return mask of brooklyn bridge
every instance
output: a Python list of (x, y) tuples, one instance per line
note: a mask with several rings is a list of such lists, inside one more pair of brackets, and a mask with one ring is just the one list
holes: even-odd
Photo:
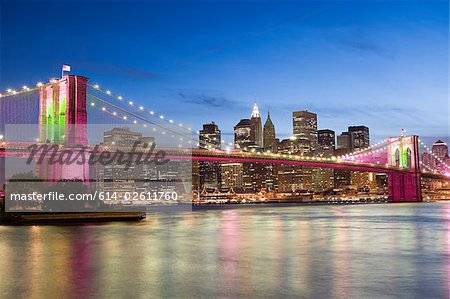
[[(5, 157), (26, 158), (30, 144), (45, 144), (51, 141), (60, 144), (65, 148), (83, 147), (92, 148), (88, 138), (91, 124), (113, 123), (128, 124), (141, 127), (143, 131), (149, 134), (161, 134), (174, 141), (163, 147), (168, 159), (210, 162), (227, 162), (301, 166), (386, 174), (389, 201), (423, 201), (422, 179), (450, 182), (450, 168), (445, 161), (435, 157), (439, 167), (432, 167), (421, 161), (421, 153), (428, 152), (432, 155), (428, 147), (415, 135), (390, 137), (370, 147), (341, 156), (322, 157), (252, 151), (244, 149), (232, 149), (232, 143), (223, 142), (222, 149), (198, 149), (199, 137), (190, 127), (166, 117), (115, 94), (96, 85), (90, 84), (88, 78), (76, 75), (66, 75), (32, 87), (24, 86), (19, 90), (10, 89), (0, 97), (0, 113), (2, 121), (0, 125), (0, 167), (5, 168), (4, 161)], [(54, 169), (45, 175), (57, 181), (64, 173), (64, 178), (78, 179), (89, 185), (89, 170), (87, 165), (80, 165), (76, 170), (72, 167), (70, 171), (64, 170), (65, 165), (58, 165), (59, 169)], [(39, 129), (31, 139), (17, 138), (17, 134), (8, 134), (8, 126), (35, 124)], [(119, 149), (125, 145), (117, 144), (113, 147)]]

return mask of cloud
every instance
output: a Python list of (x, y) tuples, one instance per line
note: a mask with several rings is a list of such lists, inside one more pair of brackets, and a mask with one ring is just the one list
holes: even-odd
[(113, 64), (107, 63), (81, 63), (81, 67), (85, 68), (92, 72), (96, 72), (103, 73), (110, 75), (114, 75), (126, 77), (133, 79), (152, 79), (158, 76), (156, 73), (140, 69), (133, 67), (124, 67)]
[(382, 48), (378, 45), (373, 42), (367, 40), (359, 39), (341, 39), (340, 42), (343, 46), (361, 51), (373, 53), (373, 54), (381, 56), (385, 56), (385, 54)]
[(370, 38), (366, 32), (359, 28), (356, 29), (344, 30), (345, 36), (342, 36), (337, 39), (337, 43), (339, 46), (349, 50), (357, 51), (362, 53), (366, 53), (374, 55), (381, 57), (390, 59), (394, 58), (394, 54), (392, 50), (384, 47), (383, 48), (382, 44)]
[[(413, 107), (406, 107), (390, 105), (329, 105), (325, 106), (319, 105), (316, 103), (310, 102), (303, 105), (308, 110), (318, 114), (321, 118), (338, 119), (348, 119), (362, 117), (373, 119), (377, 119), (386, 118), (394, 120), (403, 119), (409, 119), (415, 121), (425, 121), (424, 111)], [(292, 111), (297, 108), (289, 105), (285, 108)]]
[(200, 93), (194, 93), (186, 91), (178, 91), (178, 95), (183, 101), (185, 103), (210, 107), (213, 108), (226, 108), (230, 109), (235, 108), (238, 104), (236, 101), (230, 100), (222, 96), (213, 95), (209, 95), (202, 92)]

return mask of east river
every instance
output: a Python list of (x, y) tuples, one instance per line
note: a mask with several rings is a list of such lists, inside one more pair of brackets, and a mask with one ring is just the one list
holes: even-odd
[(208, 209), (190, 212), (148, 214), (146, 221), (74, 225), (0, 226), (0, 297), (5, 298), (255, 298), (271, 297), (276, 298), (450, 298), (450, 203), (346, 205), (334, 206), (244, 207), (233, 209)]

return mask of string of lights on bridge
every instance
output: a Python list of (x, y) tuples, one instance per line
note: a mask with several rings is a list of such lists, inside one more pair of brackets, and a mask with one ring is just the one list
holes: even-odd
[[(153, 128), (153, 132), (161, 132), (164, 136), (167, 132), (166, 131), (173, 133), (172, 138), (178, 138), (174, 135), (181, 136), (179, 141), (183, 141), (185, 137), (189, 144), (192, 144), (192, 141), (196, 142), (199, 147), (199, 140), (193, 138), (189, 135), (179, 133), (152, 121), (147, 118), (140, 115), (136, 115), (126, 110), (127, 115), (119, 113), (110, 109), (107, 109), (105, 106), (99, 107), (94, 101), (90, 102), (90, 106), (97, 108), (103, 112), (107, 113), (114, 117), (133, 124), (142, 125), (145, 129), (149, 126), (146, 124), (150, 124), (159, 128), (160, 129)], [(88, 93), (87, 97), (93, 97), (95, 100), (103, 102), (105, 104), (117, 109), (125, 110), (110, 103), (109, 102)], [(140, 122), (136, 120), (130, 120), (134, 117), (142, 120), (144, 122)], [(129, 117), (131, 114), (131, 118)]]
[(30, 92), (37, 90), (41, 85), (42, 87), (42, 83), (38, 83), (35, 87), (30, 87), (26, 85), (22, 85), (24, 86), (20, 89), (14, 89), (8, 88), (5, 93), (0, 93), (0, 98), (10, 96), (22, 94)]
[[(6, 93), (0, 93), (0, 98), (10, 96), (22, 94), (38, 90), (41, 87), (46, 84), (41, 82), (37, 82), (34, 86), (30, 85), (23, 85), (22, 88), (16, 89), (9, 88), (4, 92)], [(50, 79), (49, 83), (57, 83), (58, 81), (59, 80), (52, 78), (54, 79)]]
[[(419, 139), (419, 144), (423, 146), (428, 154), (429, 154), (448, 170), (450, 170), (450, 166), (443, 161), (431, 151), (433, 150), (431, 149), (423, 142)], [(435, 172), (440, 172), (440, 169), (438, 168), (431, 169), (432, 168), (428, 165), (427, 165), (421, 161), (421, 164), (425, 165), (429, 168), (430, 168), (430, 171)]]
[[(369, 147), (358, 150), (352, 153), (339, 156), (320, 157), (297, 155), (291, 154), (273, 153), (269, 151), (263, 152), (258, 152), (253, 149), (249, 150), (246, 148), (238, 148), (240, 151), (260, 155), (285, 158), (294, 159), (299, 159), (323, 161), (337, 161), (351, 163), (365, 162), (361, 158), (387, 150), (388, 146), (388, 139), (385, 139)], [(175, 127), (183, 129), (192, 134), (192, 128), (180, 123), (178, 123), (171, 119), (167, 119), (164, 115), (157, 113), (153, 110), (148, 109), (130, 100), (128, 101), (121, 96), (114, 95), (110, 90), (102, 89), (98, 84), (89, 86), (100, 92), (137, 110), (143, 112), (148, 112), (148, 115)], [(172, 132), (174, 131), (159, 125), (145, 117), (138, 116), (144, 121), (140, 122), (124, 114), (112, 110), (105, 107), (99, 107), (92, 101), (90, 105), (117, 118), (130, 123), (142, 125), (146, 129), (149, 123), (155, 126), (160, 126), (159, 130), (153, 127), (153, 131), (159, 131), (162, 135), (173, 133), (171, 137), (183, 141), (186, 135)], [(21, 89), (16, 89), (8, 88), (5, 93), (0, 93), (0, 98), (27, 93), (37, 90), (45, 84), (39, 81), (35, 86), (27, 85), (23, 85)], [(425, 148), (427, 152), (437, 161), (442, 164), (445, 168), (450, 169), (450, 166), (436, 156), (428, 146), (419, 139), (419, 144)], [(421, 166), (432, 172), (437, 173), (441, 170), (433, 167), (420, 161)], [(189, 138), (185, 140), (191, 145), (193, 140), (198, 147), (201, 142), (209, 142), (204, 140)], [(229, 152), (233, 143), (221, 139), (221, 145), (228, 144), (226, 151)], [(212, 148), (216, 140), (213, 139), (207, 147)], [(56, 83), (57, 79), (51, 79), (49, 83)], [(202, 136), (203, 138), (210, 139), (206, 136)], [(200, 131), (196, 131), (198, 136)]]
[[(113, 109), (109, 109), (104, 106), (99, 107), (93, 100), (89, 105), (92, 107), (97, 108), (104, 113), (106, 113), (114, 117), (123, 121), (137, 125), (140, 125), (145, 128), (149, 128), (148, 121), (144, 121), (142, 122), (138, 121), (135, 119), (131, 119), (134, 117), (128, 117), (130, 116), (123, 113), (119, 113)], [(165, 129), (165, 128), (155, 123), (151, 122), (151, 125), (154, 125), (152, 129), (153, 132), (159, 132), (163, 135), (170, 135), (170, 137), (174, 139), (179, 137), (179, 141), (186, 141), (190, 144), (192, 144), (192, 140), (190, 140), (184, 135), (178, 133), (174, 133), (173, 131)], [(183, 147), (180, 143), (177, 147)], [(159, 127), (158, 130), (155, 126)]]
[[(291, 154), (273, 153), (269, 151), (263, 152), (258, 152), (253, 149), (249, 150), (246, 148), (239, 148), (239, 151), (253, 153), (259, 155), (269, 156), (293, 159), (299, 159), (323, 161), (342, 161), (352, 163), (360, 162), (354, 159), (365, 156), (371, 153), (378, 152), (388, 147), (384, 147), (376, 150), (373, 149), (380, 146), (388, 140), (384, 140), (370, 147), (353, 152), (355, 153), (340, 156), (320, 157), (308, 156)], [(147, 111), (149, 115), (168, 124), (173, 125), (178, 128), (182, 128), (192, 133), (192, 128), (186, 126), (181, 123), (176, 124), (172, 119), (168, 119), (161, 114), (157, 113), (153, 110), (148, 109), (143, 106), (137, 105), (131, 100), (127, 101), (121, 96), (115, 95), (109, 90), (100, 88), (98, 84), (93, 85), (87, 85), (120, 102), (125, 103), (141, 112)], [(149, 127), (146, 123), (142, 123), (136, 120), (133, 120), (126, 115), (110, 110), (105, 107), (99, 107), (92, 101), (89, 106), (94, 107), (112, 116), (127, 122), (141, 125), (145, 128)], [(11, 89), (8, 89), (6, 95), (0, 95), (0, 96), (15, 95), (36, 90), (45, 84), (38, 82), (35, 87), (31, 88), (25, 85), (19, 91)], [(198, 147), (205, 140), (193, 139), (188, 141), (189, 145), (194, 141)], [(233, 143), (221, 140), (222, 144), (228, 144), (226, 151), (229, 152)], [(145, 118), (143, 118), (144, 122), (148, 122), (156, 126), (159, 125)], [(166, 134), (165, 127), (160, 127), (160, 133), (164, 135)], [(210, 142), (210, 145), (206, 146), (212, 149), (214, 142)], [(53, 79), (49, 82), (54, 84), (57, 80)], [(152, 131), (159, 131), (154, 126)], [(172, 134), (171, 137), (174, 139), (176, 134)], [(182, 141), (184, 137), (180, 137), (180, 141)], [(203, 136), (203, 138), (208, 138), (207, 136)], [(197, 131), (198, 135), (201, 132)]]
[[(181, 123), (178, 123), (171, 119), (167, 119), (164, 115), (158, 113), (151, 109), (149, 109), (141, 105), (137, 105), (134, 101), (129, 100), (125, 100), (124, 97), (117, 95), (113, 94), (110, 90), (101, 88), (98, 84), (92, 85), (87, 85), (104, 94), (109, 97), (118, 101), (124, 103), (133, 108), (141, 112), (148, 112), (148, 116), (149, 115), (161, 121), (163, 121), (170, 125), (172, 125), (182, 129), (186, 130), (190, 133), (193, 133), (192, 128), (185, 125)], [(221, 140), (221, 144), (227, 144), (232, 147), (233, 143), (224, 141), (226, 140)], [(197, 146), (204, 140), (197, 139)], [(197, 130), (196, 133), (198, 135), (201, 133)], [(211, 142), (209, 146), (211, 146), (215, 143)]]
[[(134, 102), (130, 100), (125, 100), (122, 96), (113, 94), (110, 90), (102, 88), (97, 84), (94, 85), (88, 84), (88, 86), (120, 102), (125, 103), (129, 106), (142, 112), (147, 111), (149, 115), (168, 124), (187, 130), (188, 132), (192, 132), (192, 128), (179, 123), (177, 124), (173, 119), (167, 119), (164, 115), (156, 113), (154, 110), (148, 109), (141, 105), (138, 105)], [(370, 153), (379, 152), (381, 150), (373, 150), (374, 148), (379, 146), (388, 141), (386, 139), (368, 148), (361, 149), (353, 153), (339, 156), (331, 156), (335, 160), (339, 160), (352, 159), (364, 156), (370, 151)], [(0, 94), (0, 96), (15, 95), (17, 94), (36, 90), (40, 87), (44, 85), (42, 82), (38, 82), (35, 87), (29, 87), (25, 84), (21, 90), (17, 91), (18, 90), (8, 89), (5, 95)], [(119, 115), (116, 113), (111, 115), (124, 120), (128, 120), (126, 115)], [(225, 140), (221, 140), (222, 145), (226, 144), (229, 146), (233, 146), (233, 142), (226, 142)], [(238, 148), (242, 151), (256, 152), (254, 149), (250, 150), (246, 148)], [(49, 83), (56, 83), (57, 79), (51, 79)], [(199, 139), (195, 139), (198, 147), (201, 141)], [(101, 111), (108, 112), (105, 107), (101, 107)], [(135, 120), (129, 123), (139, 123)], [(265, 154), (275, 154), (269, 151)], [(91, 106), (95, 106), (95, 103), (91, 102)], [(210, 141), (210, 146), (214, 145), (214, 143)], [(154, 122), (148, 121), (154, 125), (156, 125)], [(201, 133), (196, 130), (197, 135)], [(209, 137), (203, 136), (204, 139)], [(387, 147), (381, 148), (386, 149)]]
[(373, 145), (366, 148), (360, 149), (354, 152), (348, 154), (342, 155), (337, 157), (338, 160), (353, 160), (357, 158), (369, 156), (369, 154), (372, 154), (382, 152), (383, 150), (387, 150), (388, 146), (388, 139), (385, 139)]

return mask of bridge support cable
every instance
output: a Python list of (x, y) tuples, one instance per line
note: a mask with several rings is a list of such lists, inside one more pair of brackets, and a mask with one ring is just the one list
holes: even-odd
[(450, 176), (450, 165), (439, 157), (434, 154), (431, 148), (428, 147), (424, 142), (419, 139), (419, 144), (423, 150), (420, 163), (422, 167), (426, 168), (428, 172), (435, 174), (441, 174), (446, 176)]
[[(190, 133), (194, 132), (191, 127), (186, 126), (181, 123), (177, 123), (171, 119), (169, 119), (160, 114), (156, 113), (154, 110), (150, 110), (142, 106), (138, 105), (134, 102), (125, 100), (123, 97), (114, 95), (111, 91), (102, 88), (98, 85), (87, 85), (92, 89), (112, 99), (121, 103), (125, 104), (133, 109), (138, 113), (144, 113), (149, 115), (154, 118), (158, 120), (166, 123), (170, 126), (172, 126), (178, 130), (184, 130)], [(223, 145), (227, 144), (227, 146), (233, 146), (233, 143), (222, 140), (221, 144)], [(202, 142), (206, 142), (203, 140), (201, 141), (200, 138), (195, 140), (198, 145)], [(212, 147), (215, 143), (212, 141), (207, 144)], [(199, 133), (197, 130), (196, 134), (198, 135)]]
[[(191, 138), (191, 136), (190, 136), (185, 133), (181, 133), (157, 123), (144, 117), (132, 112), (118, 106), (100, 98), (91, 94), (88, 94), (87, 97), (92, 100), (94, 100), (100, 102), (105, 105), (113, 108), (114, 109), (119, 111), (125, 115), (126, 115), (130, 116), (143, 122), (159, 128), (163, 130), (171, 133), (178, 136), (187, 138)], [(129, 119), (127, 117), (123, 119), (125, 120)]]
[[(141, 115), (133, 112), (114, 104), (107, 100), (101, 98), (92, 94), (87, 94), (87, 97), (92, 101), (96, 101), (101, 103), (107, 106), (119, 111), (125, 115), (138, 119), (143, 122), (151, 125), (160, 129), (171, 133), (180, 137), (189, 139), (199, 145), (201, 141), (198, 139), (192, 137), (192, 130), (185, 133), (177, 131), (178, 127), (170, 128)], [(110, 112), (105, 109), (101, 109), (105, 112)], [(112, 114), (112, 116), (121, 117), (116, 115)], [(127, 120), (127, 117), (123, 120)], [(212, 145), (212, 143), (209, 144)]]

